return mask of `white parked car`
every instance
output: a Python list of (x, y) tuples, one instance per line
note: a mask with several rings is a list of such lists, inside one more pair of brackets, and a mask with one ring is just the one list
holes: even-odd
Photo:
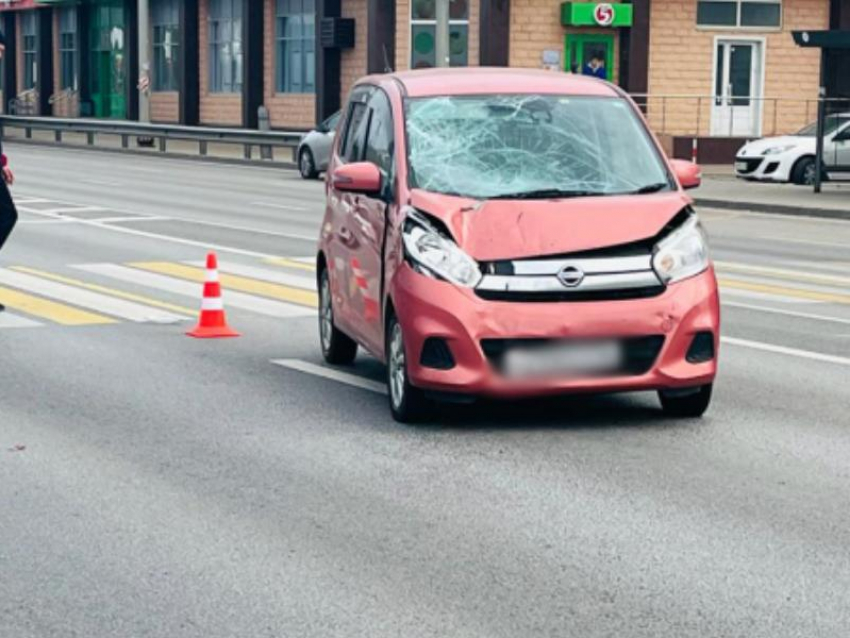
[(300, 174), (305, 179), (314, 179), (322, 172), (326, 170), (340, 116), (340, 112), (337, 112), (303, 137), (299, 144), (296, 155)]
[[(738, 152), (735, 162), (735, 174), (742, 179), (781, 182), (791, 182), (797, 184), (813, 184), (815, 176), (816, 123), (812, 123), (794, 135), (764, 138), (745, 144)], [(827, 116), (825, 121), (824, 150), (823, 160), (825, 172), (831, 176), (833, 172), (850, 172), (850, 112)]]

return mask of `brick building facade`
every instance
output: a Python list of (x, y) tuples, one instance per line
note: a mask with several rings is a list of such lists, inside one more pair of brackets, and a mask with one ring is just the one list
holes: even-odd
[[(589, 3), (554, 0), (451, 0), (450, 48), (452, 64), (549, 68), (559, 71), (594, 72), (628, 90), (645, 109), (655, 129), (673, 144), (676, 137), (736, 138), (791, 131), (812, 119), (818, 91), (819, 51), (795, 47), (792, 30), (850, 29), (850, 0), (634, 0), (624, 3)], [(428, 66), (434, 63), (434, 0), (151, 0), (152, 69), (151, 118), (157, 122), (256, 127), (261, 105), (267, 110), (272, 128), (305, 130), (336, 111), (355, 80), (368, 73)], [(135, 0), (13, 0), (0, 6), (7, 47), (2, 76), (3, 110), (62, 116), (138, 118), (138, 24)], [(826, 76), (838, 93), (850, 90), (841, 79), (850, 74), (846, 53), (830, 60)]]

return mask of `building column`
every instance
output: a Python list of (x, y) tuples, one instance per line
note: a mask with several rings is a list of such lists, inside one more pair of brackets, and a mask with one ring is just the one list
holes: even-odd
[(325, 18), (341, 18), (341, 0), (316, 0), (316, 34), (315, 38), (316, 64), (316, 121), (320, 122), (328, 118), (340, 109), (340, 89), (341, 49), (324, 45), (322, 35), (322, 23)]
[(480, 0), (480, 22), (479, 33), (480, 65), (504, 67), (509, 66), (510, 25), (510, 0)]
[(2, 15), (2, 27), (6, 42), (4, 55), (3, 74), (3, 82), (4, 98), (3, 112), (8, 114), (8, 108), (9, 102), (17, 96), (17, 43), (16, 12), (12, 11), (5, 11)]
[(37, 31), (38, 36), (37, 65), (37, 82), (36, 86), (39, 98), (39, 114), (43, 116), (52, 115), (52, 105), (50, 101), (54, 91), (53, 62), (53, 7), (36, 9)]
[(367, 0), (367, 74), (374, 74), (384, 73), (389, 69), (393, 69), (395, 65), (396, 17), (396, 0)]
[[(649, 60), (650, 20), (650, 0), (630, 0), (633, 7), (633, 23), (630, 28), (620, 30), (620, 56), (619, 85), (630, 94), (643, 94), (648, 93)], [(640, 105), (645, 109), (645, 101), (639, 101)]]
[(126, 113), (126, 119), (135, 121), (139, 120), (139, 92), (138, 88), (139, 72), (138, 41), (138, 9), (137, 0), (124, 0), (124, 31), (125, 35), (124, 52), (127, 61), (125, 81)]
[(198, 0), (183, 0), (180, 4), (180, 37), (179, 124), (193, 126), (199, 125), (200, 97), (199, 20), (199, 13)]
[(77, 7), (77, 40), (76, 63), (78, 71), (78, 87), (80, 111), (80, 116), (89, 117), (93, 116), (91, 101), (90, 89), (91, 47), (91, 5), (87, 3), (80, 3)]
[(242, 101), (242, 124), (244, 128), (254, 129), (258, 128), (258, 109), (263, 104), (264, 92), (264, 21), (265, 5), (262, 0), (243, 0), (242, 40), (243, 56)]

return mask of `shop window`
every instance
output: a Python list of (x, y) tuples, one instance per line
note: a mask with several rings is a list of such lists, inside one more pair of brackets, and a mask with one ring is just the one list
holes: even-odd
[(276, 91), (280, 93), (315, 93), (315, 0), (276, 0)]
[(59, 12), (60, 85), (61, 90), (77, 90), (78, 75), (77, 64), (77, 7), (60, 7)]
[(152, 91), (179, 91), (178, 75), (179, 53), (179, 5), (178, 0), (153, 0), (150, 6), (151, 15), (152, 47), (153, 58), (152, 63)]
[(242, 0), (209, 0), (209, 91), (213, 93), (240, 93), (242, 88)]
[(781, 26), (781, 2), (774, 0), (699, 0), (697, 4), (697, 26), (716, 27), (771, 28), (777, 28)]
[[(413, 0), (411, 4), (411, 68), (430, 68), (436, 66), (436, 49), (435, 45), (436, 27), (436, 0)], [(469, 16), (469, 0), (450, 0), (449, 49), (451, 66), (466, 66), (468, 62)]]
[(36, 13), (34, 9), (21, 14), (22, 52), (23, 50), (23, 90), (29, 90), (34, 88), (37, 80), (37, 34)]

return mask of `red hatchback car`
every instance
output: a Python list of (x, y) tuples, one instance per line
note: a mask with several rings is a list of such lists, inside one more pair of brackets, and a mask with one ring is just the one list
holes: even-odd
[(717, 364), (720, 322), (718, 291), (704, 233), (684, 189), (700, 185), (697, 165), (667, 159), (632, 100), (616, 86), (594, 79), (542, 71), (484, 69), (405, 72), (363, 79), (352, 89), (327, 170), (327, 205), (317, 259), (320, 300), (320, 339), (325, 360), (335, 364), (352, 363), (359, 344), (387, 364), (390, 406), (394, 418), (409, 422), (424, 415), (431, 400), (465, 400), (477, 396), (516, 397), (558, 393), (657, 390), (664, 411), (679, 416), (700, 416), (709, 405)]

